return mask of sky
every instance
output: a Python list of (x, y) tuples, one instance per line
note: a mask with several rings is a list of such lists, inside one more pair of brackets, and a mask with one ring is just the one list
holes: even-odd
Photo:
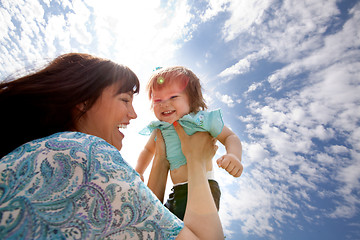
[[(0, 75), (2, 81), (10, 75), (16, 76), (39, 67), (60, 54), (71, 52), (83, 52), (106, 58), (128, 66), (137, 74), (141, 82), (141, 93), (135, 97), (134, 106), (138, 116), (126, 130), (122, 155), (134, 168), (139, 152), (148, 138), (137, 133), (150, 121), (154, 119), (145, 90), (145, 84), (155, 68), (177, 65), (186, 66), (195, 72), (200, 79), (209, 109), (221, 108), (225, 124), (237, 134), (242, 142), (244, 172), (240, 178), (234, 178), (214, 164), (216, 178), (219, 182), (222, 193), (219, 213), (227, 239), (360, 239), (360, 7), (360, 1), (354, 0), (136, 0), (129, 1), (119, 0), (42, 0), (0, 0)], [(219, 148), (215, 159), (226, 152), (219, 142)], [(172, 185), (168, 182), (167, 193)]]

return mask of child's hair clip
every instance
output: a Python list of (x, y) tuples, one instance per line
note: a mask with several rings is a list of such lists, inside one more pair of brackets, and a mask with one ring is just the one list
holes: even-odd
[(156, 71), (162, 69), (162, 67), (157, 67), (152, 71)]

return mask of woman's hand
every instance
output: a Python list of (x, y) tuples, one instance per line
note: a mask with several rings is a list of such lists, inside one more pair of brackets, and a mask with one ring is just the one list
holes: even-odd
[(217, 140), (210, 135), (209, 133), (205, 132), (198, 132), (190, 136), (186, 134), (182, 127), (175, 121), (174, 126), (176, 131), (179, 136), (181, 143), (182, 152), (183, 152), (187, 160), (190, 165), (195, 161), (199, 163), (204, 163), (205, 165), (207, 161), (211, 161), (211, 160), (219, 147), (215, 144)]

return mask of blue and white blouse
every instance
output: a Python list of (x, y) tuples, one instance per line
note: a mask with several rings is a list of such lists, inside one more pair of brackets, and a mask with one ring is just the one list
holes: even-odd
[(175, 239), (183, 227), (183, 222), (167, 210), (140, 179), (135, 170), (125, 162), (117, 149), (100, 138), (82, 133), (76, 132), (62, 132), (40, 139), (32, 141), (23, 145), (1, 159), (0, 164), (0, 239)]

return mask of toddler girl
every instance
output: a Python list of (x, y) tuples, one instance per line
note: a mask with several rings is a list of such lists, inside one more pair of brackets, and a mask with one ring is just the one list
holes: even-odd
[[(188, 172), (186, 159), (181, 150), (181, 146), (180, 141), (172, 124), (180, 124), (188, 135), (191, 135), (198, 131), (207, 131), (224, 145), (226, 149), (226, 154), (217, 159), (217, 165), (225, 170), (234, 177), (239, 177), (244, 169), (241, 163), (242, 146), (240, 139), (228, 127), (224, 126), (222, 115), (220, 110), (210, 111), (204, 111), (207, 107), (202, 95), (200, 81), (198, 77), (190, 70), (184, 67), (178, 66), (157, 70), (150, 79), (147, 88), (149, 97), (152, 102), (152, 108), (156, 117), (160, 121), (153, 121), (144, 129), (139, 133), (151, 136), (140, 155), (135, 169), (143, 179), (143, 174), (150, 163), (155, 152), (156, 140), (156, 129), (160, 130), (165, 141), (166, 149), (166, 158), (169, 162), (159, 163), (154, 163), (149, 177), (148, 186), (161, 201), (163, 200), (168, 172), (170, 169), (170, 175), (174, 186), (165, 205), (168, 209), (183, 220), (187, 199), (187, 180)], [(218, 183), (214, 179), (211, 161), (206, 168), (209, 184), (217, 209), (219, 209), (220, 191)]]

